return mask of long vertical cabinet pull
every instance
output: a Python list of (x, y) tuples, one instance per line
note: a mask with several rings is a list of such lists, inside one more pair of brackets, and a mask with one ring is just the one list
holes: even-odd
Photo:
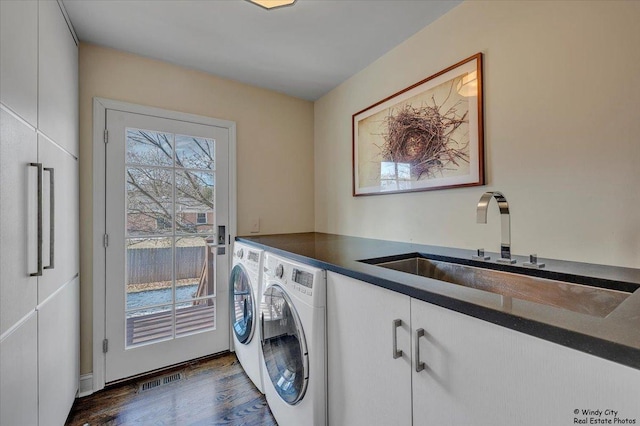
[(42, 254), (43, 238), (43, 234), (42, 230), (43, 222), (42, 214), (43, 210), (42, 205), (42, 180), (43, 168), (41, 163), (30, 163), (30, 166), (37, 168), (37, 272), (33, 273), (30, 273), (30, 276), (42, 276), (43, 270)]
[(54, 173), (54, 168), (44, 168), (43, 170), (50, 173), (50, 222), (49, 261), (49, 265), (44, 267), (43, 269), (54, 269), (54, 263), (55, 257), (54, 253), (55, 241), (55, 196)]
[(397, 330), (402, 324), (402, 320), (400, 319), (396, 319), (392, 321), (392, 341), (393, 359), (396, 359), (401, 357), (403, 353), (402, 350), (398, 350), (397, 347)]
[(415, 368), (416, 372), (420, 372), (424, 370), (425, 368), (425, 363), (420, 360), (420, 354), (419, 341), (420, 337), (424, 337), (425, 335), (425, 331), (422, 327), (416, 331), (415, 342)]

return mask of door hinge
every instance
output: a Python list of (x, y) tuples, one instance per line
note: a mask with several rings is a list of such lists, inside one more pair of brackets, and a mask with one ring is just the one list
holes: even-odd
[(108, 246), (109, 242), (109, 238), (108, 234), (105, 233), (103, 236), (103, 245), (106, 249)]
[(108, 130), (106, 129), (104, 129), (104, 143), (107, 144), (108, 142)]
[(104, 339), (102, 345), (103, 353), (107, 353), (108, 351), (108, 339)]

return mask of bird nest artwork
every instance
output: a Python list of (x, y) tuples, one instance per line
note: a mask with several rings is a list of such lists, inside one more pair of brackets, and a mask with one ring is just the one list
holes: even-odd
[(468, 112), (458, 116), (455, 105), (442, 113), (432, 97), (433, 104), (416, 107), (407, 104), (398, 111), (387, 116), (385, 120), (387, 130), (383, 135), (385, 143), (381, 146), (382, 156), (384, 160), (396, 163), (409, 164), (411, 173), (417, 179), (435, 177), (445, 169), (453, 167), (458, 168), (461, 162), (469, 163), (468, 142), (460, 143), (453, 136), (456, 130), (467, 121)]
[(481, 53), (455, 65), (353, 115), (353, 195), (368, 195), (397, 192), (418, 191), (478, 185), (483, 185), (483, 139), (482, 128)]

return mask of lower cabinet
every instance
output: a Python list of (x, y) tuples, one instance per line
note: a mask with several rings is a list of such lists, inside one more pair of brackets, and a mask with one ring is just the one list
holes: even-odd
[(38, 325), (37, 312), (33, 311), (24, 321), (15, 328), (7, 332), (4, 339), (0, 340), (0, 425), (38, 425), (38, 364), (37, 329)]
[[(411, 424), (412, 411), (410, 332), (410, 297), (327, 271), (327, 307), (328, 395), (329, 425), (359, 426), (386, 425), (402, 426)], [(392, 337), (395, 332), (397, 339), (397, 348), (403, 352), (398, 358), (394, 358), (392, 352), (394, 344)], [(396, 328), (393, 322), (400, 318), (403, 322)]]
[(41, 425), (63, 425), (72, 407), (78, 389), (79, 377), (79, 302), (79, 278), (66, 284), (45, 303), (38, 309), (38, 393), (39, 397), (38, 414)]
[[(620, 421), (629, 418), (640, 424), (640, 371), (578, 351), (337, 274), (328, 273), (328, 352), (329, 416), (331, 425), (360, 425), (383, 424), (406, 425), (492, 425), (589, 424), (589, 417), (614, 420), (614, 414)], [(393, 346), (396, 342), (403, 355), (394, 358)], [(587, 414), (582, 410), (603, 410), (600, 416)], [(397, 318), (402, 322), (395, 328)]]

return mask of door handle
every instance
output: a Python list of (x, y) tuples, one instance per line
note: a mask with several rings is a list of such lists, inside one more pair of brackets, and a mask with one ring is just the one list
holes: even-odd
[(401, 357), (403, 353), (402, 350), (398, 350), (397, 347), (397, 330), (402, 324), (402, 320), (400, 319), (396, 319), (392, 321), (392, 343), (393, 359), (396, 359)]
[(42, 276), (43, 271), (42, 256), (43, 235), (42, 230), (43, 223), (42, 218), (42, 180), (43, 168), (41, 163), (30, 163), (29, 166), (37, 168), (37, 272), (33, 273), (30, 273), (30, 276)]
[(43, 170), (50, 173), (50, 225), (49, 258), (49, 265), (44, 267), (43, 269), (54, 269), (55, 265), (54, 264), (55, 256), (54, 252), (55, 246), (55, 196), (54, 173), (54, 168), (44, 168)]
[(416, 366), (415, 368), (416, 372), (420, 372), (424, 370), (426, 366), (425, 363), (420, 360), (420, 352), (419, 341), (420, 337), (424, 337), (425, 335), (425, 331), (422, 327), (416, 331), (415, 340), (415, 358)]
[(264, 346), (264, 313), (262, 312), (260, 312), (260, 335), (261, 345)]

